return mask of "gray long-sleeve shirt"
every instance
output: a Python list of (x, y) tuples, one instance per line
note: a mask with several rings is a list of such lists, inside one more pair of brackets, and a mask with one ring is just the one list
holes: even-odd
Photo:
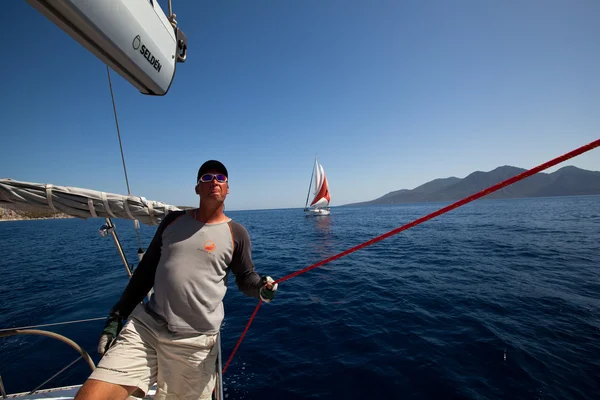
[(218, 332), (224, 316), (223, 301), (226, 292), (229, 269), (234, 273), (238, 287), (245, 295), (259, 299), (260, 277), (254, 270), (251, 255), (251, 243), (247, 230), (240, 224), (232, 220), (223, 223), (211, 224), (202, 223), (183, 211), (175, 211), (167, 215), (160, 224), (152, 241), (119, 301), (111, 310), (111, 314), (126, 318), (153, 286), (154, 292), (147, 306), (149, 312), (167, 322), (169, 330), (176, 332), (195, 332), (203, 334), (213, 334)]

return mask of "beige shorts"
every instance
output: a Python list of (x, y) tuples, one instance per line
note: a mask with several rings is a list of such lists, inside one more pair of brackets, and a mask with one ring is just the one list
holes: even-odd
[(218, 335), (206, 335), (173, 333), (168, 330), (165, 323), (161, 323), (147, 313), (143, 305), (138, 305), (131, 314), (115, 343), (103, 356), (90, 378), (116, 384), (137, 387), (146, 394), (152, 385), (157, 384), (155, 399), (210, 399), (216, 380), (216, 362), (219, 348), (215, 345)]

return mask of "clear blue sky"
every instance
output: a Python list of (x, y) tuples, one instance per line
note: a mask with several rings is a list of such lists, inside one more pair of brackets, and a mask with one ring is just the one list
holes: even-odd
[[(198, 205), (194, 189), (197, 167), (206, 159), (217, 158), (230, 169), (231, 191), (226, 203), (229, 210), (304, 206), (315, 154), (319, 156), (330, 182), (332, 205), (370, 200), (402, 187), (410, 189), (435, 178), (454, 176), (461, 178), (476, 170), (487, 171), (502, 165), (530, 168), (600, 137), (600, 102), (599, 1), (400, 1), (396, 0), (360, 1), (209, 1), (173, 0), (178, 23), (188, 37), (189, 53), (187, 63), (178, 65), (174, 84), (165, 98), (144, 96), (115, 73), (112, 78), (132, 194), (177, 205)], [(13, 1), (0, 34), (4, 51), (1, 120), (0, 177), (33, 182), (68, 185), (123, 194), (127, 193), (104, 64), (23, 1)], [(559, 166), (570, 165), (600, 171), (600, 150), (594, 150)]]

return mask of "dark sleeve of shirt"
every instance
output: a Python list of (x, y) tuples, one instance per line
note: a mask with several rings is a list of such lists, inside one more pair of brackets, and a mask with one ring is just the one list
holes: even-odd
[(162, 235), (167, 226), (177, 218), (185, 213), (185, 211), (173, 211), (166, 215), (160, 224), (151, 242), (138, 266), (135, 270), (119, 300), (113, 307), (110, 312), (110, 316), (117, 316), (126, 319), (137, 305), (141, 302), (154, 285), (155, 274), (161, 256), (162, 240)]
[(232, 261), (230, 267), (235, 277), (237, 286), (241, 292), (250, 297), (260, 299), (259, 291), (261, 286), (260, 276), (255, 272), (251, 254), (251, 243), (249, 235), (244, 226), (234, 221), (230, 221), (229, 224), (232, 232), (234, 244), (234, 249)]

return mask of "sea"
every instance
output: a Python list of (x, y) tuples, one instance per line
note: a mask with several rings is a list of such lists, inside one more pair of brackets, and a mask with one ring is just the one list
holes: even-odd
[[(585, 399), (600, 400), (600, 196), (582, 196), (501, 200), (479, 200), (280, 283), (275, 301), (262, 305), (224, 376), (226, 399)], [(105, 317), (127, 284), (127, 273), (111, 237), (98, 234), (104, 219), (59, 219), (0, 222), (0, 329), (75, 321)], [(444, 207), (448, 202), (360, 207), (333, 207), (329, 217), (306, 217), (301, 209), (226, 211), (229, 216), (245, 225), (251, 236), (253, 260), (258, 274), (279, 278), (312, 265)], [(0, 374), (8, 394), (33, 389), (79, 356), (75, 351), (63, 343), (45, 336), (0, 337)], [(227, 360), (258, 303), (238, 291), (232, 276), (225, 300), (226, 316), (222, 330), (222, 356)], [(43, 328), (69, 337), (84, 348), (97, 363), (96, 346), (104, 321), (96, 320)], [(131, 221), (117, 219), (115, 224), (129, 264), (137, 264), (138, 239)], [(90, 369), (81, 359), (44, 387), (80, 384), (89, 375)], [(147, 247), (157, 227), (141, 225), (140, 240)]]

